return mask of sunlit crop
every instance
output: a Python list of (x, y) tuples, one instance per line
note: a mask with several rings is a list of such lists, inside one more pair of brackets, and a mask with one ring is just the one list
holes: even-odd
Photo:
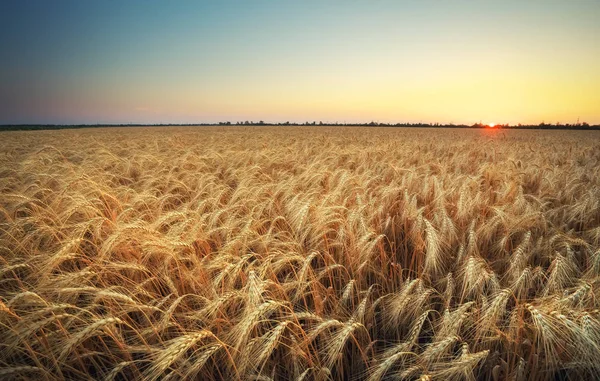
[(356, 379), (443, 380), (535, 380), (600, 378), (600, 227), (600, 134), (596, 131), (579, 132), (390, 128), (237, 128), (198, 127), (192, 128), (139, 128), (0, 133), (0, 379), (100, 379), (109, 380), (158, 379), (329, 380)]

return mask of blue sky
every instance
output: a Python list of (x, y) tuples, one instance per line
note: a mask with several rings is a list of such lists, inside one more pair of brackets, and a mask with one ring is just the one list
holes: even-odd
[(0, 123), (178, 123), (250, 120), (281, 121), (414, 121), (468, 123), (481, 121), (495, 123), (575, 122), (577, 118), (600, 124), (600, 22), (600, 1), (538, 1), (349, 1), (343, 2), (243, 1), (195, 2), (133, 1), (3, 1), (0, 5), (0, 45), (2, 53), (0, 76)]

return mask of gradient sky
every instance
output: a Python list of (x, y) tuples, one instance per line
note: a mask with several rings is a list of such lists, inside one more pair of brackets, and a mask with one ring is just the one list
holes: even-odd
[(595, 125), (600, 122), (600, 0), (461, 1), (161, 1), (54, 1), (3, 0), (0, 5), (0, 123), (179, 123), (257, 120), (273, 122), (294, 121), (382, 122), (499, 123), (574, 123), (579, 119)]

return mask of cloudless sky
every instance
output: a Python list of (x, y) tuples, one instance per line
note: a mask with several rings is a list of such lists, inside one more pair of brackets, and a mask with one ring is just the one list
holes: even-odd
[(600, 124), (600, 0), (462, 1), (186, 1), (55, 1), (5, 0), (0, 3), (0, 123), (178, 123), (257, 120), (270, 121), (390, 122), (491, 123), (573, 123), (578, 120)]

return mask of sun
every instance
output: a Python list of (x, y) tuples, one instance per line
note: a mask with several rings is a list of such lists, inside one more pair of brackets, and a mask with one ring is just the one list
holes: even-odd
[(497, 125), (494, 123), (488, 123), (488, 126), (491, 128), (493, 128)]

